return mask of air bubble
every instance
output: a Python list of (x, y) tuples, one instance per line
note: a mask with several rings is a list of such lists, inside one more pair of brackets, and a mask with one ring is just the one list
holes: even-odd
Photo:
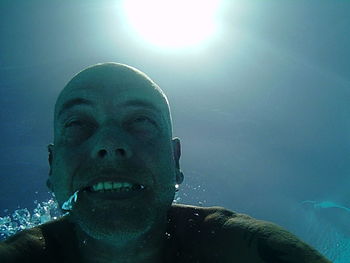
[(171, 238), (171, 234), (167, 232), (165, 234), (167, 239), (170, 239)]
[(77, 191), (71, 196), (70, 197), (67, 201), (63, 203), (62, 208), (62, 210), (69, 211), (71, 211), (73, 207), (73, 204), (77, 201), (78, 195), (79, 190)]
[[(0, 217), (0, 240), (7, 238), (13, 235), (22, 230), (34, 227), (47, 222), (53, 219), (61, 217), (62, 215), (58, 208), (58, 203), (52, 199), (39, 203), (36, 199), (33, 203), (37, 206), (30, 212), (27, 208), (15, 210), (10, 216)], [(8, 213), (8, 208), (3, 211)]]

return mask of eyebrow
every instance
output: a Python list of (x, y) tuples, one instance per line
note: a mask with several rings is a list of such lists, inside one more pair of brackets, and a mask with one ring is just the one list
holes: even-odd
[(67, 111), (68, 110), (73, 107), (77, 106), (78, 105), (85, 105), (92, 106), (95, 104), (89, 100), (81, 98), (75, 98), (70, 100), (69, 100), (64, 103), (61, 107), (61, 108), (58, 114), (58, 117), (63, 114), (63, 112)]

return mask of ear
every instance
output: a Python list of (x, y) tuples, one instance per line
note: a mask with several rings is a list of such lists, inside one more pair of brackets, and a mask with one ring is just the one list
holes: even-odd
[(53, 155), (53, 150), (54, 146), (51, 142), (47, 147), (48, 151), (48, 155), (49, 169), (49, 177), (46, 182), (47, 187), (52, 191), (53, 191), (52, 183), (51, 182), (50, 177), (52, 173), (52, 169)]
[(176, 182), (177, 184), (181, 184), (183, 182), (184, 178), (184, 176), (181, 170), (180, 171), (180, 166), (179, 162), (181, 154), (181, 148), (180, 139), (176, 137), (172, 139), (173, 149), (173, 154), (175, 163), (176, 173)]

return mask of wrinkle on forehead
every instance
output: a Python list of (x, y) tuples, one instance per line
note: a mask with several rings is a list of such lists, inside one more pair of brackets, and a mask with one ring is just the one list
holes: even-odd
[(168, 121), (170, 132), (172, 129), (171, 118), (168, 100), (167, 99), (164, 93), (155, 82), (142, 72), (132, 67), (123, 64), (115, 63), (104, 63), (102, 64), (96, 64), (81, 71), (72, 78), (61, 92), (56, 102), (55, 109), (55, 121), (62, 106), (66, 100), (72, 98), (76, 94), (87, 98), (102, 89), (105, 96), (124, 96), (124, 91), (133, 91), (136, 96), (141, 97), (145, 95), (154, 97), (153, 102), (160, 106), (164, 115)]
[(69, 93), (75, 90), (85, 90), (88, 92), (89, 89), (101, 89), (99, 88), (110, 89), (112, 92), (134, 89), (136, 93), (138, 89), (146, 89), (155, 91), (158, 94), (167, 102), (166, 96), (156, 83), (150, 79), (147, 75), (140, 71), (127, 65), (115, 63), (105, 63), (103, 64), (99, 64), (86, 68), (74, 76), (68, 83), (62, 91), (57, 101), (58, 102)]

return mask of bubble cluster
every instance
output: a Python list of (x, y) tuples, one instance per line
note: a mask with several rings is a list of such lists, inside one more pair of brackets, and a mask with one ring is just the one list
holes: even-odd
[(11, 216), (0, 217), (0, 240), (4, 239), (10, 236), (15, 234), (20, 231), (36, 226), (57, 218), (61, 216), (61, 212), (58, 208), (57, 202), (52, 199), (47, 200), (49, 201), (39, 202), (35, 199), (34, 203), (36, 206), (31, 213), (27, 208), (18, 209), (13, 212)]

